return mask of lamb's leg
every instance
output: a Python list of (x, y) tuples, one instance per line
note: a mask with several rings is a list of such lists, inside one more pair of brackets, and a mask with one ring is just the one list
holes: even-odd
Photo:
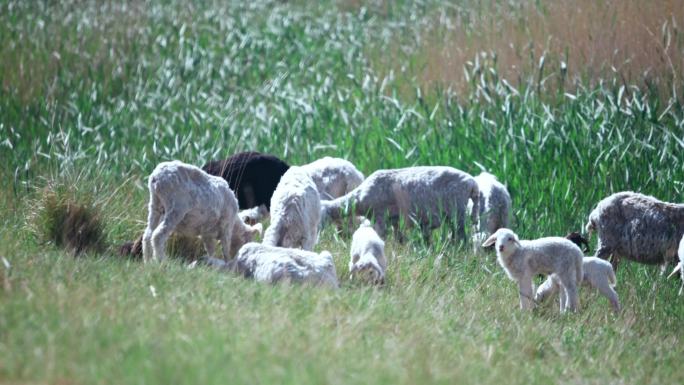
[(600, 284), (596, 286), (597, 290), (610, 301), (612, 307), (615, 313), (619, 312), (621, 307), (620, 306), (618, 295), (615, 290), (611, 287), (607, 281), (605, 281), (600, 283)]
[(525, 276), (518, 281), (519, 289), (520, 301), (520, 305), (521, 309), (525, 310), (532, 309), (534, 304), (533, 299), (534, 294), (533, 289), (532, 281), (531, 277)]
[(553, 277), (549, 276), (538, 288), (535, 295), (535, 301), (539, 303), (543, 302), (547, 298), (554, 295), (558, 290), (558, 284), (554, 281)]
[(559, 277), (561, 281), (560, 282), (565, 293), (566, 299), (567, 301), (564, 305), (561, 310), (563, 312), (570, 310), (574, 312), (577, 310), (579, 303), (577, 293), (577, 286), (576, 282), (574, 278), (574, 271), (572, 277), (565, 275)]
[(165, 246), (168, 239), (175, 228), (182, 220), (186, 212), (176, 209), (171, 209), (166, 211), (160, 224), (153, 232), (151, 237), (153, 253), (154, 257), (158, 260), (161, 261), (165, 259)]
[(147, 226), (143, 235), (142, 245), (143, 253), (143, 261), (148, 263), (151, 258), (153, 253), (153, 251), (151, 239), (153, 231), (157, 228), (161, 219), (163, 212), (161, 204), (153, 192), (150, 196), (150, 202), (148, 206), (148, 217)]

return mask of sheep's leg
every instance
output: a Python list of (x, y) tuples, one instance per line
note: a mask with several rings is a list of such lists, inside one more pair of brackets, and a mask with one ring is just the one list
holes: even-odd
[(151, 259), (153, 251), (151, 239), (153, 231), (157, 228), (161, 219), (163, 212), (161, 204), (155, 194), (151, 193), (150, 196), (150, 201), (148, 211), (148, 217), (147, 226), (143, 235), (142, 243), (143, 255), (143, 261), (147, 262)]
[(606, 281), (596, 287), (600, 293), (608, 299), (615, 313), (618, 313), (620, 310), (620, 305), (618, 295), (614, 289)]
[(232, 236), (233, 224), (227, 225), (224, 224), (220, 233), (220, 240), (222, 249), (222, 253), (224, 261), (227, 262), (231, 259), (231, 246)]
[(532, 281), (531, 277), (524, 277), (518, 281), (519, 286), (520, 304), (521, 309), (526, 310), (533, 308), (533, 297), (534, 295)]
[(577, 293), (577, 286), (575, 280), (565, 276), (560, 276), (562, 288), (565, 294), (566, 301), (561, 308), (561, 312), (564, 312), (568, 310), (575, 311), (577, 310), (579, 303)]
[(554, 295), (558, 290), (558, 285), (550, 275), (538, 288), (536, 292), (534, 300), (537, 302), (543, 302), (547, 298)]
[(457, 226), (456, 231), (453, 235), (453, 240), (456, 241), (459, 237), (461, 241), (466, 241), (465, 224), (466, 210), (466, 206), (462, 204), (458, 204), (456, 208), (456, 224)]
[(175, 228), (182, 220), (186, 212), (175, 209), (172, 209), (165, 212), (164, 216), (160, 224), (153, 232), (151, 236), (153, 254), (156, 259), (160, 261), (164, 260), (166, 256), (165, 253), (165, 246), (168, 239)]

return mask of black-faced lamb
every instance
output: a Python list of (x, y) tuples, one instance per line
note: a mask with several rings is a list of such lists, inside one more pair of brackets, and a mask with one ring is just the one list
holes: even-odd
[(301, 248), (305, 250), (312, 250), (317, 240), (317, 235), (321, 212), (320, 198), (314, 182), (301, 167), (293, 166), (282, 177), (272, 197), (271, 204), (271, 222), (264, 235), (263, 243), (267, 245), (290, 248)]
[(259, 230), (243, 223), (237, 215), (238, 203), (226, 180), (208, 174), (194, 166), (177, 161), (159, 163), (148, 179), (150, 197), (148, 219), (142, 242), (143, 258), (147, 262), (152, 257), (161, 260), (165, 259), (165, 246), (170, 235), (174, 232), (184, 235), (201, 237), (208, 255), (214, 257), (216, 240), (221, 241), (224, 260), (230, 259), (231, 250), (237, 250), (241, 245), (250, 241)]
[(401, 218), (408, 225), (415, 223), (421, 227), (425, 238), (429, 239), (431, 230), (440, 226), (443, 218), (456, 225), (455, 237), (465, 240), (465, 227), (466, 207), (469, 199), (474, 202), (471, 214), (472, 220), (476, 223), (479, 210), (479, 190), (473, 177), (466, 173), (451, 167), (435, 166), (423, 166), (398, 169), (380, 170), (373, 173), (351, 192), (335, 200), (322, 202), (323, 220), (325, 224), (330, 220), (339, 221), (345, 214), (361, 215), (374, 220), (376, 232), (384, 239), (386, 235), (386, 221), (397, 229)]
[(561, 287), (561, 313), (568, 310), (576, 311), (579, 304), (577, 290), (583, 276), (582, 265), (583, 254), (579, 247), (567, 239), (560, 237), (550, 237), (533, 240), (519, 240), (517, 235), (511, 229), (503, 228), (498, 230), (485, 241), (483, 247), (495, 245), (498, 262), (510, 279), (518, 283), (521, 309), (530, 309), (534, 307), (532, 278), (538, 274), (550, 275), (555, 274)]
[(289, 168), (288, 164), (275, 156), (253, 151), (234, 154), (224, 160), (209, 161), (201, 169), (212, 175), (219, 176), (226, 180), (232, 190), (236, 193), (240, 210), (250, 209), (263, 204), (269, 210), (271, 198), (282, 176)]
[(322, 199), (328, 200), (337, 198), (346, 194), (361, 184), (364, 179), (364, 175), (350, 162), (344, 159), (328, 157), (327, 156), (300, 167), (307, 172), (314, 182)]
[(239, 250), (232, 268), (238, 273), (261, 282), (275, 283), (284, 281), (306, 283), (334, 288), (338, 288), (338, 281), (332, 255), (327, 251), (318, 253), (297, 249), (275, 247), (257, 243), (247, 243)]
[(633, 192), (619, 192), (601, 200), (590, 214), (586, 229), (589, 234), (596, 230), (598, 237), (598, 244), (595, 256), (599, 258), (607, 259), (612, 256), (613, 268), (617, 269), (620, 259), (624, 258), (646, 264), (661, 264), (670, 262), (675, 260), (680, 240), (684, 234), (684, 205), (663, 202), (653, 197)]
[(353, 234), (350, 255), (349, 269), (350, 271), (350, 280), (357, 276), (366, 282), (374, 284), (384, 284), (387, 262), (384, 250), (384, 243), (382, 240), (371, 226), (370, 222), (366, 220), (360, 226)]

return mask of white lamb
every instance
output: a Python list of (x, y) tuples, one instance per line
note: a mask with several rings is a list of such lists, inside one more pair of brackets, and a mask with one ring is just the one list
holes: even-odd
[(301, 282), (338, 288), (338, 281), (332, 256), (328, 251), (324, 251), (319, 254), (305, 250), (276, 247), (255, 243), (248, 243), (240, 249), (233, 265), (233, 270), (247, 277), (262, 282), (275, 283), (284, 281)]
[(531, 309), (534, 303), (533, 298), (534, 294), (533, 289), (532, 278), (538, 274), (556, 275), (562, 288), (561, 295), (561, 313), (568, 310), (576, 311), (579, 303), (577, 294), (578, 284), (582, 278), (582, 263), (583, 255), (578, 246), (565, 238), (559, 237), (550, 237), (533, 240), (519, 240), (517, 235), (511, 229), (503, 228), (498, 230), (484, 242), (483, 247), (496, 244), (497, 259), (509, 278), (517, 282), (519, 287), (521, 309)]
[(384, 251), (384, 243), (382, 240), (371, 226), (370, 222), (366, 220), (353, 234), (350, 255), (349, 269), (351, 279), (355, 276), (363, 277), (364, 281), (374, 284), (384, 284), (385, 273), (387, 265), (387, 261)]
[[(582, 284), (596, 289), (609, 300), (612, 307), (616, 313), (620, 311), (620, 305), (618, 296), (614, 288), (616, 284), (616, 279), (614, 271), (611, 264), (604, 260), (594, 257), (583, 257), (583, 275)], [(553, 295), (557, 292), (560, 286), (559, 280), (555, 275), (551, 275), (538, 287), (535, 297), (535, 301), (540, 302)]]
[(316, 242), (321, 213), (321, 206), (318, 191), (313, 181), (301, 167), (292, 166), (282, 177), (271, 199), (271, 223), (264, 235), (263, 243), (267, 245), (290, 248), (301, 248), (305, 250), (312, 250)]
[(344, 159), (328, 157), (327, 156), (300, 167), (310, 175), (316, 186), (321, 198), (327, 200), (337, 198), (346, 194), (361, 184), (364, 179), (364, 175), (350, 162)]
[(251, 241), (256, 234), (260, 232), (260, 226), (254, 227), (244, 224), (237, 215), (238, 206), (237, 199), (224, 179), (209, 175), (197, 167), (177, 161), (159, 163), (148, 179), (150, 195), (148, 222), (143, 237), (143, 261), (149, 261), (152, 256), (159, 260), (165, 259), (165, 245), (170, 235), (174, 232), (188, 236), (201, 236), (208, 256), (214, 256), (216, 240), (221, 240), (224, 260), (231, 258), (231, 250), (236, 250), (244, 244)]

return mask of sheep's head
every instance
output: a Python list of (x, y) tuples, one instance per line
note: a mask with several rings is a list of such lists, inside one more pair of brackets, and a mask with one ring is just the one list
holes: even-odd
[(350, 280), (358, 279), (363, 282), (378, 285), (384, 284), (384, 272), (374, 258), (365, 259), (360, 261), (357, 256), (354, 261), (350, 265)]
[(485, 241), (482, 245), (482, 247), (487, 247), (495, 244), (495, 249), (498, 255), (507, 256), (513, 254), (520, 246), (520, 242), (517, 235), (511, 230), (506, 228), (500, 228)]

